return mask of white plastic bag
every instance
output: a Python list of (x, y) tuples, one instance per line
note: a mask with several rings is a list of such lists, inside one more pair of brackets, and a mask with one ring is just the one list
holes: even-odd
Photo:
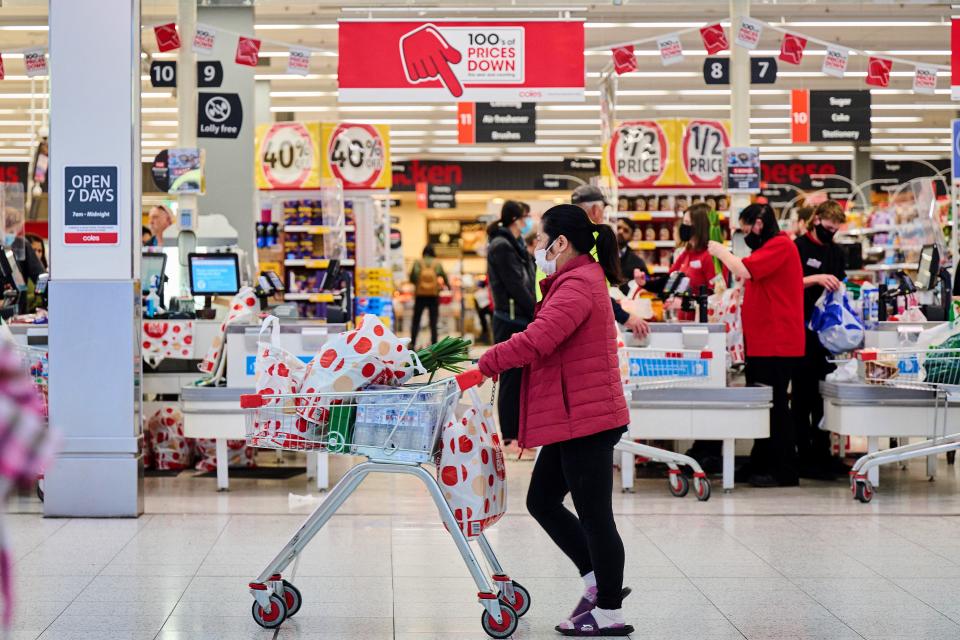
[(852, 308), (851, 298), (845, 286), (841, 285), (837, 291), (824, 291), (817, 302), (810, 320), (808, 324), (808, 328), (818, 334), (821, 344), (830, 352), (836, 354), (851, 351), (859, 347), (864, 341), (864, 326), (862, 321)]

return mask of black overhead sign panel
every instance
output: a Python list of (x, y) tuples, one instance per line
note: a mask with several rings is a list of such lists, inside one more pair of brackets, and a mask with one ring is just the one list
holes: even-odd
[(871, 96), (869, 90), (849, 90), (845, 91), (819, 90), (811, 90), (809, 94), (810, 98), (810, 141), (815, 142), (861, 142), (870, 140), (871, 106)]
[(476, 107), (476, 123), (475, 134), (477, 143), (536, 143), (536, 107), (535, 103), (512, 104), (508, 103), (487, 103), (477, 102)]

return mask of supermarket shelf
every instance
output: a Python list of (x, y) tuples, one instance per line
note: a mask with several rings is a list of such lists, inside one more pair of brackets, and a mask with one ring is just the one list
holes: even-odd
[(672, 240), (657, 240), (655, 241), (631, 241), (629, 245), (632, 250), (652, 250), (658, 248), (676, 248), (676, 242)]
[[(284, 265), (290, 267), (325, 268), (329, 266), (329, 259), (284, 259)], [(353, 266), (356, 262), (352, 259), (340, 260), (340, 266)]]
[[(617, 212), (617, 218), (628, 218), (637, 222), (656, 220), (674, 220), (682, 215), (677, 213), (666, 211), (655, 211), (651, 212), (642, 211), (638, 212)], [(719, 211), (720, 218), (725, 220), (728, 216), (728, 211)]]
[(653, 188), (627, 188), (621, 187), (617, 189), (617, 196), (636, 196), (689, 195), (716, 196), (727, 195), (722, 188), (717, 188), (713, 189), (705, 188), (680, 187), (676, 188), (665, 187)]
[(282, 231), (292, 233), (304, 233), (318, 235), (334, 232), (342, 231), (351, 232), (355, 231), (355, 225), (330, 226), (322, 225), (285, 225)]
[(303, 301), (317, 303), (325, 302), (329, 303), (334, 301), (335, 297), (334, 293), (284, 293), (284, 300), (291, 301)]

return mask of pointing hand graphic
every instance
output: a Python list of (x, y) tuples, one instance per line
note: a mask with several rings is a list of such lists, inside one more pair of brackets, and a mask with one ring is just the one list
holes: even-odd
[(462, 58), (461, 53), (450, 45), (433, 24), (426, 24), (403, 36), (400, 41), (401, 55), (405, 73), (409, 82), (416, 83), (435, 78), (439, 79), (455, 98), (463, 95), (463, 87), (449, 66), (460, 62)]

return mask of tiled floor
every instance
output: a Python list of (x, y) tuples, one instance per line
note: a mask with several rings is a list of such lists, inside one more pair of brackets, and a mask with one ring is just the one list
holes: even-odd
[[(315, 539), (301, 558), (294, 581), (305, 597), (302, 610), (275, 634), (253, 624), (247, 586), (312, 508), (288, 497), (308, 492), (304, 475), (288, 481), (235, 480), (229, 493), (216, 493), (213, 479), (181, 477), (147, 479), (146, 515), (137, 520), (45, 520), (36, 515), (40, 503), (25, 497), (13, 503), (7, 525), (16, 556), (18, 601), (14, 638), (211, 640), (282, 638), (460, 640), (484, 638), (474, 587), (451, 541), (436, 521), (435, 509), (413, 478), (373, 477)], [(935, 484), (926, 482), (918, 463), (908, 471), (884, 469), (879, 495), (869, 506), (852, 502), (845, 484), (809, 483), (798, 489), (718, 491), (708, 503), (668, 497), (664, 481), (640, 480), (635, 494), (614, 494), (619, 526), (627, 547), (626, 581), (634, 592), (625, 602), (626, 618), (638, 629), (634, 637), (679, 640), (854, 640), (946, 640), (960, 637), (960, 471), (944, 465)], [(533, 592), (533, 604), (515, 638), (558, 638), (552, 628), (576, 602), (580, 585), (573, 569), (522, 508), (530, 462), (509, 462), (512, 510), (488, 535), (504, 566)], [(337, 459), (333, 472), (341, 474), (349, 459)]]

